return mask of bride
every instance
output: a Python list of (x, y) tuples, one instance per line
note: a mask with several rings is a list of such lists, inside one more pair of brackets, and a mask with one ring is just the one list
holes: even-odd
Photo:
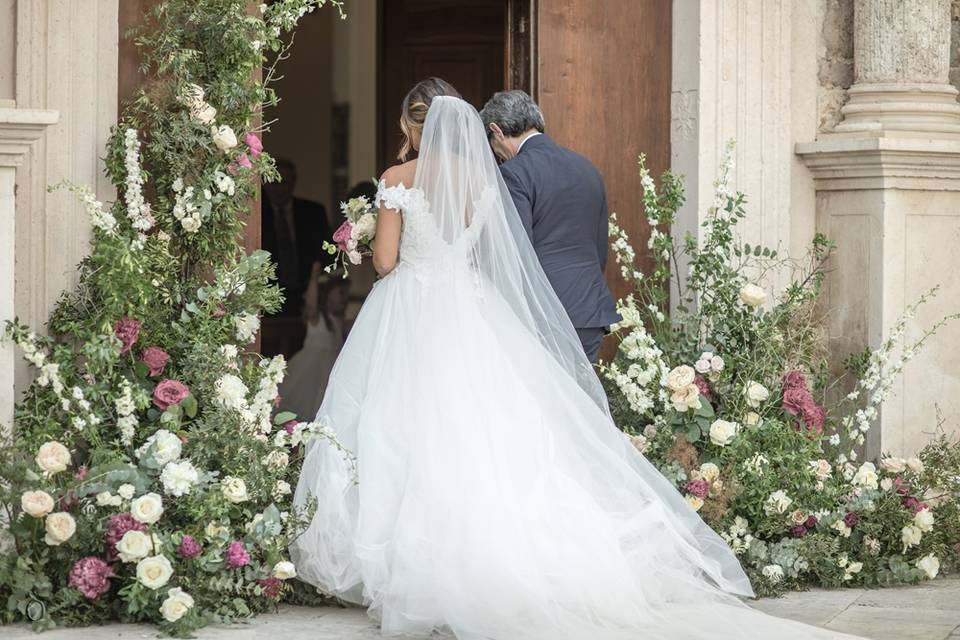
[(355, 465), (322, 439), (309, 444), (295, 496), (295, 504), (319, 503), (313, 521), (290, 549), (301, 578), (347, 601), (366, 605), (386, 635), (449, 631), (462, 640), (531, 640), (835, 638), (844, 636), (757, 613), (739, 600), (753, 591), (734, 554), (612, 423), (602, 387), (538, 262), (492, 156), (479, 115), (449, 84), (433, 78), (417, 85), (403, 101), (404, 152), (417, 148), (419, 158), (389, 169), (382, 178), (376, 200), (379, 210), (374, 263), (382, 277), (369, 296), (333, 370), (317, 419), (331, 425), (342, 445), (355, 454)]

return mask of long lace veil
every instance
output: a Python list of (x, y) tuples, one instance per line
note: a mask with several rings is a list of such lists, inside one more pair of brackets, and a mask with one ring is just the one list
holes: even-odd
[(432, 100), (423, 130), (414, 186), (423, 191), (443, 241), (451, 245), (461, 245), (468, 252), (471, 265), (482, 275), (481, 286), (504, 300), (522, 324), (542, 345), (604, 412), (609, 413), (606, 396), (599, 380), (586, 356), (573, 326), (545, 274), (523, 227), (511, 196), (497, 166), (478, 113), (470, 104), (458, 98), (443, 96)]

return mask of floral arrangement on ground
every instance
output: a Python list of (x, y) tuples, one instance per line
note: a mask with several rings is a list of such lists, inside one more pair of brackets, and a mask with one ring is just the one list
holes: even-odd
[(203, 625), (266, 610), (291, 591), (295, 567), (285, 557), (287, 545), (312, 513), (290, 508), (291, 485), (304, 439), (333, 438), (324, 424), (298, 422), (293, 414), (276, 414), (275, 401), (286, 363), (245, 352), (258, 333), (260, 313), (274, 311), (281, 301), (268, 253), (245, 254), (239, 247), (244, 215), (261, 179), (276, 179), (273, 160), (263, 151), (256, 123), (263, 106), (277, 101), (269, 85), (276, 72), (269, 64), (257, 78), (269, 50), (282, 60), (287, 46), (280, 38), (305, 14), (337, 0), (276, 0), (251, 14), (247, 0), (167, 0), (157, 3), (136, 36), (148, 82), (124, 110), (107, 146), (106, 169), (119, 198), (107, 207), (86, 187), (63, 183), (83, 201), (94, 228), (90, 254), (79, 267), (79, 285), (60, 299), (43, 338), (14, 320), (5, 331), (39, 373), (15, 411), (15, 436), (0, 453), (0, 603), (0, 622), (31, 620), (37, 629), (119, 620), (153, 622), (171, 634), (184, 635)]
[[(732, 546), (760, 595), (806, 586), (883, 585), (931, 579), (960, 562), (960, 444), (945, 436), (941, 425), (931, 425), (938, 435), (914, 457), (883, 456), (878, 460), (862, 460), (866, 437), (897, 375), (947, 318), (911, 342), (904, 339), (908, 322), (935, 291), (928, 292), (906, 311), (882, 346), (848, 359), (844, 375), (831, 375), (818, 298), (833, 245), (820, 235), (815, 238), (806, 261), (781, 258), (776, 250), (738, 241), (737, 225), (745, 216), (745, 197), (730, 188), (734, 145), (729, 144), (715, 184), (715, 196), (697, 237), (676, 239), (662, 230), (670, 228), (684, 199), (682, 180), (667, 171), (658, 190), (641, 157), (644, 208), (652, 231), (648, 246), (655, 262), (651, 274), (639, 272), (629, 238), (611, 217), (613, 247), (622, 275), (635, 291), (618, 305), (623, 321), (615, 328), (621, 339), (615, 360), (600, 367), (616, 422), (631, 435), (634, 443), (686, 497), (690, 505)], [(779, 282), (781, 294), (771, 293)]]

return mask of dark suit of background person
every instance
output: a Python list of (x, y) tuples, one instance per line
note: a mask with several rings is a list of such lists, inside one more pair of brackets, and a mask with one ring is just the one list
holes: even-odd
[(277, 168), (281, 175), (279, 183), (264, 183), (261, 214), (262, 248), (270, 252), (277, 267), (277, 283), (282, 287), (285, 300), (279, 315), (300, 316), (303, 306), (303, 299), (314, 262), (318, 261), (325, 265), (329, 263), (329, 256), (322, 248), (323, 242), (332, 240), (332, 233), (325, 208), (322, 204), (293, 196), (297, 176), (295, 166), (287, 160), (277, 160)]
[(601, 342), (609, 326), (621, 320), (603, 274), (608, 256), (608, 214), (605, 188), (600, 174), (590, 161), (578, 154), (557, 144), (545, 134), (536, 134), (524, 139), (516, 156), (501, 164), (501, 172), (545, 273), (574, 325), (590, 361), (596, 363)]

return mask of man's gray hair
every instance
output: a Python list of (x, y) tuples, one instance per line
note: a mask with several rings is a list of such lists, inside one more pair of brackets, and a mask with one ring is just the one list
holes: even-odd
[(506, 137), (515, 137), (531, 129), (535, 129), (543, 134), (545, 128), (543, 115), (539, 107), (527, 93), (521, 90), (498, 91), (485, 105), (479, 113), (489, 134), (489, 124), (496, 123)]

